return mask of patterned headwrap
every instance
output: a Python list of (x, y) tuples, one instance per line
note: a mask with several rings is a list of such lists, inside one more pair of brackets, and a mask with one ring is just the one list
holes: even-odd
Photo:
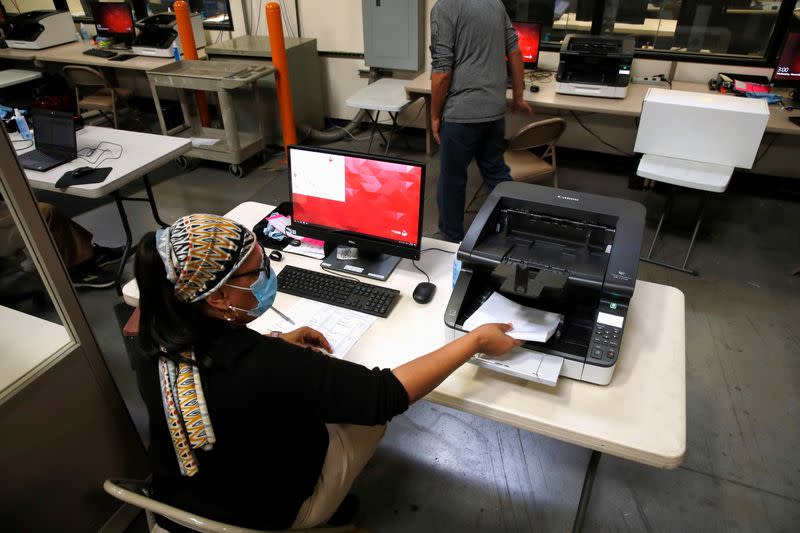
[[(255, 235), (242, 225), (225, 218), (208, 214), (193, 214), (181, 218), (170, 226), (156, 232), (156, 245), (166, 270), (167, 279), (174, 285), (174, 294), (181, 302), (192, 303), (203, 299), (223, 285), (247, 258), (256, 244)], [(185, 476), (193, 476), (198, 472), (199, 466), (194, 450), (200, 448), (210, 451), (216, 441), (204, 395), (201, 378), (197, 365), (187, 361), (195, 361), (195, 353), (190, 350), (180, 354), (183, 360), (176, 363), (173, 359), (163, 356), (159, 358), (159, 379), (165, 416), (181, 473)]]
[(174, 291), (176, 298), (185, 303), (193, 303), (205, 298), (227, 282), (232, 273), (236, 271), (247, 258), (256, 243), (255, 235), (245, 227), (229, 219), (212, 214), (192, 214), (181, 218), (168, 227), (156, 231), (156, 245), (165, 267), (168, 280), (174, 284)]

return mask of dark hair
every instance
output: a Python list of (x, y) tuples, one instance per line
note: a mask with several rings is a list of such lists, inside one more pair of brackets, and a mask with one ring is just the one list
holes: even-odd
[(165, 267), (157, 249), (154, 232), (148, 232), (143, 236), (136, 249), (134, 271), (140, 294), (139, 301), (140, 316), (139, 329), (139, 341), (142, 349), (146, 355), (155, 356), (163, 346), (172, 358), (178, 358), (181, 352), (194, 348), (200, 340), (204, 322), (208, 320), (202, 309), (203, 302), (183, 303), (175, 297), (173, 284), (167, 280)]

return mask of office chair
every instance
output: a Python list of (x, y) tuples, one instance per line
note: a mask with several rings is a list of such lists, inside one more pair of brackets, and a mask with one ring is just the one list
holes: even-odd
[[(208, 519), (185, 511), (153, 499), (149, 495), (149, 482), (133, 480), (115, 480), (109, 479), (104, 482), (103, 487), (108, 494), (128, 504), (144, 509), (147, 513), (148, 523), (151, 533), (165, 533), (165, 530), (156, 525), (152, 517), (152, 513), (165, 517), (173, 522), (191, 530), (206, 533), (282, 533), (277, 531), (270, 532), (239, 527)], [(284, 530), (293, 533), (368, 533), (364, 530), (350, 525), (345, 526), (302, 529), (296, 530)]]
[[(505, 161), (510, 170), (512, 180), (531, 183), (541, 181), (552, 175), (554, 187), (558, 187), (556, 152), (556, 144), (566, 128), (566, 121), (562, 118), (554, 117), (532, 123), (517, 131), (508, 141), (504, 156)], [(467, 206), (467, 211), (486, 187), (482, 186), (478, 188)], [(543, 146), (547, 146), (543, 154), (538, 156), (529, 150)], [(544, 159), (550, 159), (549, 163)]]
[[(126, 106), (134, 91), (126, 88), (115, 88), (101, 71), (86, 66), (68, 65), (63, 68), (63, 74), (74, 88), (78, 114), (83, 110), (98, 110), (108, 119), (107, 113), (111, 112), (113, 119), (108, 122), (113, 122), (114, 128), (118, 128), (118, 117), (117, 113), (118, 105), (123, 102)], [(88, 91), (81, 97), (82, 87)]]

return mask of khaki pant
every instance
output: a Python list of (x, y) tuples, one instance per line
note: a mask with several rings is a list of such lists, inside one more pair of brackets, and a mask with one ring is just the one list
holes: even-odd
[(355, 479), (372, 456), (386, 430), (386, 426), (368, 426), (337, 424), (328, 424), (329, 444), (321, 474), (313, 493), (301, 506), (292, 529), (310, 528), (324, 523), (332, 516), (348, 493)]
[[(67, 267), (72, 267), (90, 259), (95, 255), (92, 246), (92, 234), (85, 229), (57, 211), (53, 205), (41, 202), (37, 204), (44, 220), (48, 227), (62, 259)], [(13, 219), (5, 204), (0, 201), (0, 256), (12, 256), (17, 250), (24, 248), (24, 244)]]

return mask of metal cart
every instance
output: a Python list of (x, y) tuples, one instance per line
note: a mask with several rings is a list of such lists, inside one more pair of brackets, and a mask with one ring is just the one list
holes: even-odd
[[(263, 121), (258, 119), (258, 132), (239, 132), (231, 92), (249, 85), (254, 97), (255, 107), (252, 111), (258, 116), (263, 116), (263, 104), (255, 83), (258, 79), (274, 73), (275, 69), (270, 64), (241, 61), (216, 61), (184, 60), (146, 71), (149, 81), (162, 131), (166, 136), (175, 131), (167, 129), (157, 92), (156, 86), (176, 88), (183, 114), (184, 124), (177, 136), (189, 138), (218, 139), (214, 144), (193, 143), (193, 148), (176, 161), (184, 168), (188, 165), (187, 157), (230, 163), (229, 170), (234, 176), (240, 177), (244, 174), (240, 163), (265, 149)], [(202, 126), (193, 90), (217, 92), (223, 128), (207, 128)]]

